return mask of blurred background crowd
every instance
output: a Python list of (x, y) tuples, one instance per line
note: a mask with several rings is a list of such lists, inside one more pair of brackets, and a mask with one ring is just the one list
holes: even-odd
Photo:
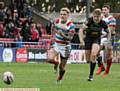
[(111, 7), (111, 12), (115, 17), (117, 21), (116, 36), (119, 36), (117, 37), (116, 38), (118, 42), (120, 38), (119, 37), (120, 31), (119, 33), (120, 21), (120, 13), (119, 15), (120, 9), (119, 11), (120, 5), (120, 1), (118, 0), (0, 0), (0, 41), (14, 41), (21, 42), (19, 41), (26, 42), (38, 42), (42, 39), (47, 38), (45, 39), (49, 39), (52, 33), (52, 31), (51, 26), (55, 18), (58, 17), (59, 13), (58, 13), (61, 8), (63, 7), (67, 7), (71, 10), (70, 18), (74, 20), (73, 21), (76, 26), (76, 35), (75, 33), (73, 40), (70, 42), (75, 43), (79, 43), (79, 39), (78, 34), (79, 29), (84, 20), (87, 18), (94, 8), (100, 8), (106, 3), (108, 3)]

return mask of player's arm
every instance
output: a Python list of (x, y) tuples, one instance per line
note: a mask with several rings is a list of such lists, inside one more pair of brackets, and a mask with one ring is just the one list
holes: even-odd
[(54, 23), (52, 25), (52, 34), (53, 36), (56, 32), (57, 33), (56, 27)]
[(108, 28), (109, 32), (108, 39), (111, 40), (111, 37), (115, 35), (116, 22), (116, 19), (114, 17), (110, 22), (109, 20)]
[(64, 33), (61, 31), (59, 31), (59, 34), (67, 41), (71, 41), (74, 35), (75, 31), (75, 29), (71, 29), (68, 33)]
[[(74, 35), (74, 32), (67, 32), (69, 33), (65, 34), (62, 35), (65, 40), (67, 41), (71, 41)], [(76, 30), (71, 30), (74, 31)]]
[(108, 26), (104, 20), (102, 23), (103, 31), (105, 32), (102, 32), (102, 36), (100, 37), (108, 36), (110, 39), (110, 32), (108, 28)]
[(55, 35), (56, 33), (60, 35), (60, 32), (57, 30), (59, 30), (57, 25), (60, 20), (59, 19), (55, 19), (55, 20), (52, 25), (52, 34)]
[(111, 35), (115, 35), (116, 23), (116, 19), (115, 18), (111, 20), (109, 26), (108, 25), (109, 30), (111, 33)]
[(87, 24), (87, 22), (85, 22), (82, 26), (82, 28), (80, 28), (79, 33), (80, 45), (82, 46), (86, 45), (84, 43), (84, 33), (88, 27)]
[(67, 41), (71, 41), (73, 37), (75, 32), (75, 28), (74, 24), (72, 24), (69, 29), (68, 33), (64, 33), (61, 31), (60, 30), (60, 35)]

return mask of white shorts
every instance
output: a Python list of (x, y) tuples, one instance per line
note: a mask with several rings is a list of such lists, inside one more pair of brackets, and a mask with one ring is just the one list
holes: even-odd
[(112, 47), (112, 45), (111, 41), (106, 38), (101, 38), (101, 45), (105, 47), (105, 49), (104, 50), (100, 52), (100, 55), (104, 58), (101, 60), (107, 60), (108, 57), (109, 59), (108, 55), (109, 51)]
[(58, 53), (60, 53), (61, 56), (67, 58), (65, 57), (69, 57), (70, 53), (70, 48), (71, 50), (70, 45), (64, 45), (54, 44), (53, 46), (55, 51)]
[(107, 44), (107, 38), (101, 38), (101, 44), (99, 45), (103, 45), (101, 46), (105, 45), (106, 42)]
[(101, 38), (101, 44), (100, 45), (109, 47), (113, 46), (111, 44), (111, 40), (110, 42), (107, 38)]

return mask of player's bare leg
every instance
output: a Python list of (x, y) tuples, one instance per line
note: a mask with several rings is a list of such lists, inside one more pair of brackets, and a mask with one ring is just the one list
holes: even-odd
[(101, 76), (106, 77), (109, 73), (112, 62), (112, 47), (108, 47), (107, 50), (107, 59), (106, 63), (107, 61), (107, 66), (105, 71), (103, 75)]
[(90, 50), (85, 50), (86, 62), (89, 63), (90, 61)]
[[(99, 67), (96, 73), (98, 75), (100, 75), (102, 71), (103, 72), (105, 69), (104, 65), (102, 61), (102, 57), (105, 51), (104, 50), (100, 52), (101, 57), (100, 55), (98, 59), (97, 59)], [(104, 58), (104, 57), (103, 56), (103, 58)]]
[(58, 69), (58, 67), (60, 60), (60, 54), (59, 54), (55, 57), (54, 61), (55, 59), (56, 64), (54, 66), (55, 73), (57, 73)]
[(47, 62), (53, 64), (54, 64), (54, 68), (55, 72), (57, 72), (57, 68), (59, 63), (59, 61), (54, 59), (58, 56), (58, 54), (53, 48), (49, 50), (48, 51), (48, 58)]
[(57, 83), (61, 83), (61, 79), (62, 80), (65, 73), (65, 66), (67, 62), (67, 61), (66, 57), (65, 60), (62, 56), (61, 61), (59, 67), (59, 74), (57, 79)]
[(92, 61), (90, 63), (90, 72), (89, 76), (88, 81), (92, 81), (93, 80), (93, 76), (96, 64), (96, 58), (98, 53), (100, 49), (100, 48), (99, 44), (96, 44), (96, 43), (92, 45), (92, 49), (91, 54), (92, 58), (91, 56)]

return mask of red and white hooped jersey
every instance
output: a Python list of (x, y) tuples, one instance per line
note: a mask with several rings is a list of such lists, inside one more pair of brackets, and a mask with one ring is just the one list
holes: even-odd
[[(62, 22), (60, 18), (58, 18), (56, 19), (54, 25), (55, 23), (55, 27), (56, 31), (61, 31), (66, 34), (69, 32), (70, 32), (74, 33), (75, 31), (75, 26), (71, 20), (67, 20), (67, 22), (65, 23), (60, 23)], [(64, 38), (60, 35), (56, 33), (55, 36), (55, 43), (60, 44), (66, 44), (66, 42)]]

